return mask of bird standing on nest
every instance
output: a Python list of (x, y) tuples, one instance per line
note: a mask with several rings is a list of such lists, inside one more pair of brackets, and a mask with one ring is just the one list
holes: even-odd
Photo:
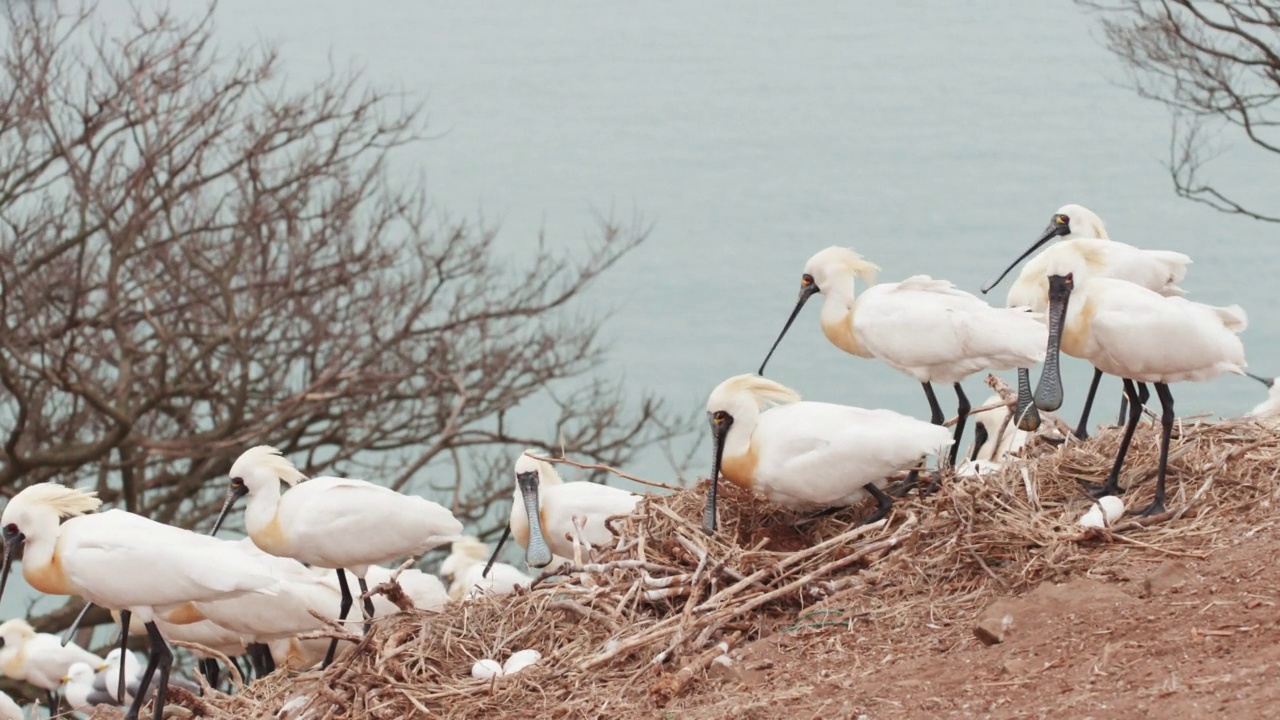
[(942, 426), (946, 419), (932, 387), (933, 381), (952, 385), (958, 400), (958, 417), (947, 463), (954, 468), (970, 405), (961, 385), (963, 379), (983, 370), (1027, 367), (1043, 359), (1046, 329), (1036, 316), (1017, 309), (995, 308), (971, 294), (956, 289), (950, 282), (919, 274), (897, 283), (874, 284), (857, 296), (854, 291), (855, 276), (873, 283), (879, 268), (848, 248), (829, 247), (812, 256), (804, 265), (798, 302), (758, 371), (762, 376), (765, 366), (807, 300), (817, 292), (825, 295), (820, 323), (827, 338), (840, 349), (859, 357), (876, 358), (920, 382), (930, 406), (932, 424)]
[[(276, 449), (266, 445), (250, 448), (237, 459), (230, 471), (231, 482), (226, 500), (212, 532), (216, 533), (238, 497), (249, 496), (245, 514), (245, 528), (257, 547), (270, 554), (337, 571), (341, 596), (339, 620), (345, 620), (353, 602), (343, 568), (357, 576), (362, 596), (368, 593), (366, 575), (372, 565), (408, 556), (416, 556), (462, 537), (463, 527), (447, 508), (421, 497), (405, 495), (363, 480), (321, 476), (310, 480)], [(366, 598), (362, 605), (367, 631), (374, 614), (373, 600)], [(324, 666), (331, 664), (339, 639), (333, 638)], [(279, 492), (282, 481), (290, 487), (286, 493)]]
[[(881, 489), (892, 474), (916, 465), (927, 455), (939, 453), (954, 442), (947, 428), (884, 409), (873, 410), (820, 402), (801, 401), (796, 391), (758, 375), (744, 374), (727, 379), (712, 391), (706, 407), (712, 432), (714, 459), (703, 530), (713, 534), (717, 527), (716, 500), (719, 475), (736, 485), (759, 492), (773, 502), (793, 510), (851, 506), (869, 495), (878, 501), (877, 511), (864, 522), (871, 523), (885, 516), (893, 502)], [(784, 403), (764, 411), (766, 405)]]
[(531, 449), (522, 453), (516, 460), (514, 469), (516, 489), (508, 524), (481, 576), (487, 578), (497, 556), (508, 536), (514, 535), (517, 543), (526, 549), (526, 562), (530, 567), (541, 568), (550, 564), (554, 555), (574, 557), (574, 539), (590, 548), (610, 544), (614, 536), (604, 523), (610, 517), (630, 514), (642, 496), (619, 488), (583, 481), (565, 483), (551, 464), (531, 456)]
[[(1090, 248), (1094, 275), (1133, 282), (1164, 296), (1182, 296), (1183, 290), (1176, 284), (1184, 279), (1191, 260), (1186, 254), (1169, 251), (1140, 249), (1130, 245), (1110, 240), (1100, 217), (1083, 206), (1069, 203), (1058, 210), (1041, 236), (999, 276), (982, 287), (982, 293), (986, 294), (1026, 257), (1049, 241), (1060, 238), (1059, 245), (1073, 243)], [(1045, 270), (1048, 259), (1047, 251), (1037, 256), (1027, 263), (1010, 289), (1006, 305), (1010, 307), (1026, 307), (1037, 314), (1047, 311), (1047, 276)], [(1038, 425), (1037, 410), (1032, 401), (1028, 368), (1018, 368), (1018, 384), (1019, 400), (1015, 416), (1021, 429), (1035, 430)], [(1087, 422), (1103, 371), (1096, 368), (1075, 433), (1079, 439), (1088, 438)], [(1119, 423), (1123, 424), (1126, 404), (1122, 398)]]
[(1238, 334), (1248, 326), (1245, 312), (1238, 306), (1214, 307), (1160, 294), (1135, 283), (1093, 275), (1097, 264), (1090, 262), (1088, 251), (1075, 244), (1060, 244), (1046, 251), (1047, 298), (1049, 307), (1049, 351), (1034, 399), (1041, 410), (1054, 410), (1061, 406), (1063, 395), (1059, 364), (1059, 352), (1087, 360), (1102, 372), (1122, 378), (1129, 403), (1129, 415), (1117, 456), (1106, 483), (1095, 489), (1095, 497), (1120, 494), (1119, 475), (1148, 393), (1145, 383), (1152, 382), (1162, 403), (1161, 440), (1154, 502), (1137, 514), (1150, 515), (1165, 512), (1165, 487), (1169, 445), (1175, 416), (1173, 400), (1168, 384), (1183, 381), (1206, 381), (1225, 373), (1244, 374), (1244, 349)]

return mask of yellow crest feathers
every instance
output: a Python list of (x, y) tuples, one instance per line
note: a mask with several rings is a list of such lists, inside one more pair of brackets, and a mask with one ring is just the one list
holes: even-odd
[(814, 255), (810, 260), (810, 264), (817, 263), (831, 270), (860, 278), (869, 285), (874, 284), (881, 268), (867, 260), (850, 248), (837, 246), (831, 246)]
[(234, 477), (240, 474), (236, 469), (244, 464), (254, 466), (264, 469), (291, 486), (307, 479), (306, 475), (299, 471), (290, 460), (282, 455), (276, 448), (266, 445), (259, 445), (246, 450), (236, 461), (230, 474)]
[(800, 401), (801, 397), (797, 392), (773, 380), (754, 374), (743, 374), (732, 377), (725, 381), (713, 392), (713, 396), (725, 394), (731, 395), (742, 394), (747, 394), (753, 397), (761, 408), (771, 404), (780, 404)]
[(60, 519), (95, 512), (102, 504), (95, 491), (87, 491), (67, 487), (54, 482), (46, 482), (30, 486), (19, 493), (9, 502), (13, 503), (20, 502), (32, 505), (41, 505), (52, 509), (57, 512)]

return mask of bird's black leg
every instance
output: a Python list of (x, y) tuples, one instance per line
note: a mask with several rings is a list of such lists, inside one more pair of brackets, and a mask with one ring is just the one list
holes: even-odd
[(869, 484), (863, 487), (869, 493), (877, 500), (877, 507), (876, 511), (862, 522), (861, 525), (871, 524), (877, 522), (885, 517), (892, 508), (893, 502), (889, 495), (884, 492), (873, 484)]
[(961, 440), (971, 406), (969, 401), (964, 392), (960, 383), (958, 382), (953, 385), (958, 401), (958, 414), (956, 427), (953, 436), (953, 442), (949, 454), (949, 466), (954, 467), (958, 454)]
[[(150, 648), (146, 667), (138, 685), (132, 702), (129, 709), (124, 716), (122, 720), (138, 720), (140, 710), (146, 699), (147, 692), (160, 660), (159, 649), (161, 645), (152, 640), (150, 644)], [(146, 623), (149, 635), (153, 623)], [(157, 696), (156, 702), (161, 703), (161, 698)], [(121, 661), (124, 667), (124, 656)], [(124, 692), (119, 697), (124, 698)]]
[(889, 488), (889, 496), (899, 498), (906, 496), (910, 491), (919, 485), (919, 471), (914, 469), (907, 474), (903, 481)]
[(47, 703), (50, 710), (50, 717), (57, 717), (59, 710), (59, 699), (54, 690), (51, 689), (47, 691)]
[(1161, 442), (1155, 494), (1153, 502), (1137, 514), (1144, 516), (1149, 516), (1165, 512), (1165, 483), (1166, 479), (1169, 447), (1172, 429), (1175, 420), (1173, 399), (1167, 384), (1163, 383), (1155, 383), (1156, 392), (1161, 402), (1162, 408), (1161, 423), (1162, 427)]
[(153, 720), (163, 720), (163, 713), (173, 659), (172, 654), (154, 622), (149, 622), (145, 624), (148, 633), (156, 665), (152, 666), (149, 662), (148, 674), (144, 675), (143, 681), (139, 688), (139, 697), (146, 695), (147, 684), (150, 680), (150, 671), (158, 668), (159, 676), (153, 702)]
[(275, 669), (275, 664), (269, 648), (266, 644), (258, 643), (251, 643), (246, 646), (246, 650), (253, 668), (254, 675), (259, 679), (271, 674)]
[(242, 655), (233, 659), (247, 685), (252, 680), (254, 673), (253, 665), (247, 647), (246, 652)]
[(931, 415), (931, 423), (937, 425), (943, 425), (945, 422), (945, 417), (943, 412), (930, 383), (924, 382), (922, 385), (927, 399), (930, 405)]
[(200, 671), (211, 688), (217, 689), (220, 676), (220, 668), (218, 662), (213, 658), (201, 658), (199, 662)]
[(1119, 488), (1118, 481), (1123, 462), (1140, 418), (1142, 403), (1138, 399), (1140, 395), (1133, 382), (1127, 379), (1123, 380), (1125, 392), (1131, 399), (1129, 416), (1114, 464), (1106, 482), (1102, 485), (1091, 488), (1091, 494), (1095, 497), (1101, 497), (1107, 495), (1120, 495), (1123, 491)]
[(121, 652), (119, 678), (118, 681), (118, 693), (117, 698), (123, 700), (126, 696), (126, 669), (125, 654), (128, 652), (127, 647), (128, 633), (131, 619), (131, 611), (127, 610), (120, 610), (120, 626), (121, 634), (119, 647)]
[[(1085, 401), (1083, 410), (1078, 424), (1074, 434), (1079, 439), (1083, 440), (1088, 438), (1088, 420), (1099, 384), (1103, 374), (1101, 370), (1095, 367), (1094, 373)], [(1123, 424), (1123, 409), (1122, 412), (1122, 420), (1117, 424)]]
[(980, 452), (982, 447), (989, 439), (989, 433), (984, 423), (979, 422), (975, 424), (974, 435), (975, 436), (973, 449), (971, 454), (970, 461), (977, 461)]
[(367, 596), (369, 592), (365, 577), (359, 577), (358, 582), (363, 600), (364, 620), (363, 631), (366, 635), (371, 630), (371, 622), (374, 616), (374, 604), (372, 598)]
[[(337, 569), (341, 598), (339, 622), (345, 620), (351, 608), (353, 601), (351, 593), (346, 578), (344, 569)], [(335, 655), (338, 642), (338, 637), (332, 639), (324, 660), (322, 664), (322, 669), (327, 668), (331, 663)]]

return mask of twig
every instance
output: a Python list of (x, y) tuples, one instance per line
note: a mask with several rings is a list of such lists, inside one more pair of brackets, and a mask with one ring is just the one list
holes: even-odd
[(532, 453), (524, 453), (529, 457), (551, 463), (563, 463), (580, 469), (605, 471), (620, 477), (643, 485), (675, 491), (683, 490), (683, 488), (655, 481), (646, 480), (621, 471), (607, 465), (582, 463), (564, 458), (557, 458), (540, 456)]

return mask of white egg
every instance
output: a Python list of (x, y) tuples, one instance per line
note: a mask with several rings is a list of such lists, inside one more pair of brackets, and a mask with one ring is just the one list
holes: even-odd
[(1094, 503), (1079, 521), (1079, 526), (1087, 528), (1102, 528), (1110, 526), (1123, 515), (1125, 507), (1123, 501), (1117, 496), (1104, 496)]
[(504, 664), (502, 668), (504, 674), (508, 675), (516, 673), (534, 664), (540, 660), (542, 656), (536, 649), (525, 649), (512, 654)]
[(475, 662), (472, 667), (471, 674), (473, 678), (485, 680), (504, 675), (504, 669), (494, 660), (485, 658)]

